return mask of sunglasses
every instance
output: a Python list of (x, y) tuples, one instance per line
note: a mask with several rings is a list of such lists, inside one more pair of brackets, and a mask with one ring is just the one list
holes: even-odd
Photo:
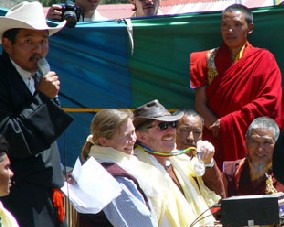
[(170, 127), (174, 129), (177, 127), (177, 121), (173, 121), (167, 122), (163, 121), (161, 122), (156, 125), (152, 125), (146, 128), (148, 128), (148, 129), (158, 126), (158, 127), (161, 131), (165, 131), (166, 130)]

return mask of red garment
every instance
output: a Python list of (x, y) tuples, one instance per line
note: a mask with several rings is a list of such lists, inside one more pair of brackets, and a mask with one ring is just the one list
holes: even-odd
[(63, 192), (59, 189), (57, 188), (53, 188), (52, 191), (52, 201), (55, 208), (57, 208), (57, 215), (58, 221), (62, 223), (63, 222), (65, 217), (64, 204), (64, 196)]
[[(224, 169), (224, 173), (228, 182), (228, 196), (239, 195), (265, 195), (266, 181), (266, 179), (265, 174), (260, 180), (259, 178), (258, 182), (253, 182), (250, 175), (250, 169), (248, 161), (245, 157), (244, 159), (226, 163), (226, 168)], [(284, 192), (284, 186), (275, 179), (272, 170), (269, 170), (267, 173), (272, 176), (273, 185), (277, 192)]]
[(190, 56), (190, 80), (191, 88), (206, 86), (207, 104), (216, 116), (221, 119), (219, 135), (216, 139), (208, 129), (204, 129), (203, 139), (211, 141), (215, 147), (215, 160), (221, 169), (223, 161), (231, 161), (240, 159), (246, 156), (245, 139), (245, 133), (254, 118), (265, 116), (275, 119), (281, 129), (283, 126), (283, 116), (281, 115), (282, 101), (282, 93), (281, 72), (273, 55), (267, 50), (254, 47), (251, 44), (247, 43), (243, 53), (243, 57), (237, 62), (233, 63), (230, 52), (225, 43), (220, 47), (214, 61), (218, 74), (209, 87), (207, 80), (207, 63), (206, 56), (208, 51), (192, 53)]

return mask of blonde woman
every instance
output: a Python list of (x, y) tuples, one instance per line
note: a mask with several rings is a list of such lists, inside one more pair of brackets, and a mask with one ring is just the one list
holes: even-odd
[(147, 197), (138, 184), (136, 178), (131, 175), (117, 164), (123, 158), (133, 154), (133, 148), (136, 141), (136, 135), (134, 127), (132, 123), (132, 113), (129, 111), (125, 111), (113, 109), (106, 109), (98, 112), (93, 119), (91, 125), (91, 135), (89, 135), (82, 151), (81, 157), (83, 161), (87, 160), (89, 156), (94, 156), (96, 160), (102, 164), (110, 174), (114, 176), (116, 180), (122, 187), (122, 192), (118, 197), (103, 209), (103, 212), (95, 215), (83, 214), (79, 214), (79, 218), (80, 226), (157, 226), (157, 222), (154, 215), (151, 212)]

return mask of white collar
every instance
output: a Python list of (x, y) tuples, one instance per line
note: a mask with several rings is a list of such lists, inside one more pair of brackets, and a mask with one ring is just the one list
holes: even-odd
[(32, 73), (25, 70), (20, 66), (18, 65), (11, 59), (12, 66), (13, 65), (16, 69), (17, 71), (21, 76), (23, 80), (26, 80), (32, 77), (33, 74)]

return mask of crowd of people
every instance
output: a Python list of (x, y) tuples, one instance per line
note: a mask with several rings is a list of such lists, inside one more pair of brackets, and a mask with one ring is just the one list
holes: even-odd
[[(99, 212), (94, 214), (78, 213), (78, 225), (82, 227), (101, 226), (159, 226), (164, 227), (213, 226), (219, 219), (213, 208), (220, 207), (221, 199), (234, 195), (269, 195), (284, 191), (283, 163), (284, 159), (283, 150), (283, 109), (281, 72), (272, 53), (265, 49), (254, 47), (248, 41), (248, 35), (252, 33), (254, 25), (252, 12), (246, 7), (240, 4), (233, 4), (223, 11), (221, 17), (221, 31), (223, 42), (220, 47), (205, 51), (190, 54), (190, 85), (196, 91), (195, 109), (182, 109), (172, 113), (156, 99), (150, 101), (133, 110), (103, 109), (96, 113), (90, 125), (91, 130), (79, 156), (83, 166), (92, 156), (119, 184), (122, 192)], [(48, 27), (46, 19), (59, 20), (62, 16), (62, 5), (53, 5), (45, 16), (41, 3), (24, 1), (9, 10), (5, 16), (0, 17), (0, 33), (3, 52), (0, 58), (0, 198), (0, 226), (13, 227), (66, 226), (62, 188), (64, 179), (56, 140), (71, 123), (73, 118), (61, 108), (58, 96), (60, 81), (56, 72), (49, 70), (40, 70), (39, 62), (48, 54), (48, 42), (49, 36), (61, 30), (65, 24), (65, 20), (54, 27)], [(100, 1), (76, 0), (75, 4), (85, 11), (81, 20), (96, 21), (100, 16), (96, 9)], [(150, 1), (132, 0), (136, 12), (134, 16), (145, 16), (140, 7), (156, 15), (158, 11), (159, 0)], [(68, 183), (77, 184), (71, 179)], [(145, 6), (146, 2), (154, 7)]]

